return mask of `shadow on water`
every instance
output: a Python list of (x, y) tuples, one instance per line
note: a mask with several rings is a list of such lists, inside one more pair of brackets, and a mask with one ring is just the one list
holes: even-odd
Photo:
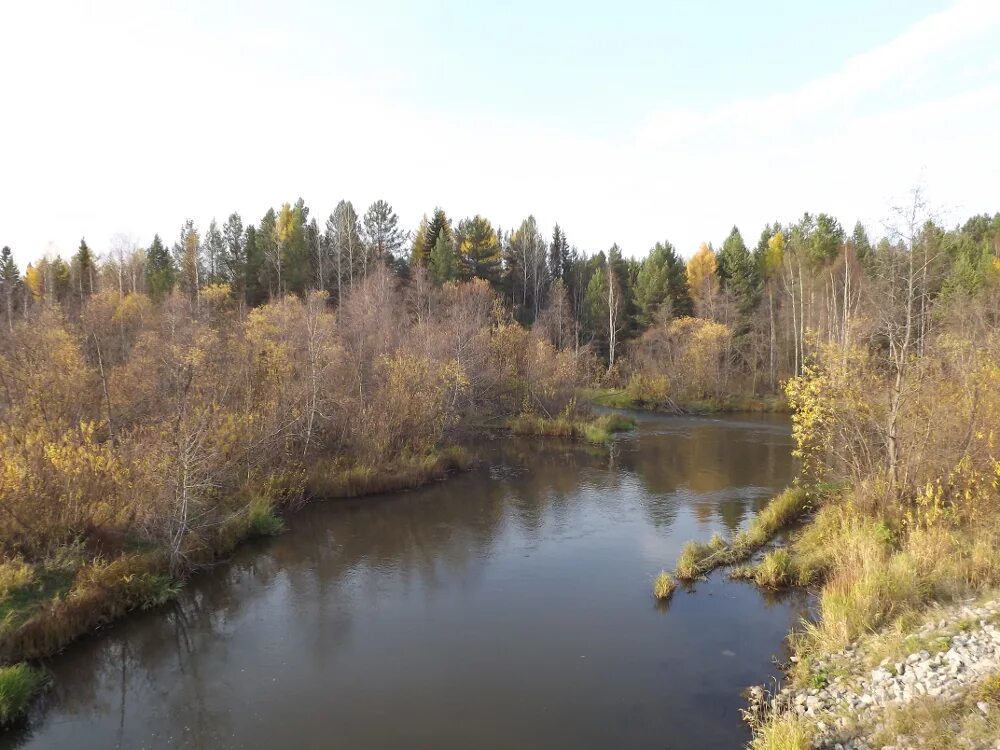
[(787, 421), (770, 416), (727, 419), (669, 418), (643, 415), (635, 434), (618, 438), (610, 450), (525, 440), (482, 441), (479, 469), (412, 493), (311, 505), (289, 519), (289, 532), (275, 539), (243, 546), (230, 562), (196, 578), (174, 605), (128, 619), (83, 640), (51, 662), (56, 686), (22, 726), (0, 738), (0, 748), (260, 747), (443, 748), (573, 747), (732, 748), (747, 740), (738, 712), (744, 686), (768, 679), (787, 630), (805, 608), (802, 595), (772, 597), (716, 574), (658, 607), (650, 595), (652, 576), (673, 562), (686, 539), (740, 529), (767, 498), (794, 476)]

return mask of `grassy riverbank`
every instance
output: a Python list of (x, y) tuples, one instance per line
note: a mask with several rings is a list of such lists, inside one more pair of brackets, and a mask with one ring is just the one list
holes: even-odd
[(61, 548), (43, 563), (30, 564), (16, 560), (0, 564), (0, 658), (10, 666), (0, 667), (0, 724), (15, 720), (29, 704), (32, 697), (49, 685), (45, 672), (25, 662), (54, 654), (78, 637), (135, 610), (148, 609), (166, 603), (179, 593), (185, 579), (207, 563), (226, 555), (247, 538), (276, 535), (284, 529), (283, 514), (308, 498), (325, 499), (366, 495), (414, 488), (470, 467), (471, 459), (466, 449), (452, 445), (430, 455), (401, 458), (379, 469), (335, 460), (319, 460), (306, 479), (304, 496), (298, 491), (302, 480), (292, 477), (297, 487), (288, 486), (289, 477), (278, 477), (254, 490), (242, 511), (220, 526), (211, 538), (212, 544), (196, 552), (182, 571), (171, 572), (167, 557), (162, 551), (135, 546), (112, 558), (92, 555), (83, 544)]

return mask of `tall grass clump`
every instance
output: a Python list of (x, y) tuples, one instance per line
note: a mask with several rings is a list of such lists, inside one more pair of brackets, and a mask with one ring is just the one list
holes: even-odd
[(273, 501), (264, 495), (255, 495), (248, 506), (247, 527), (247, 535), (253, 537), (274, 536), (282, 532), (285, 527), (283, 519), (277, 515)]
[(661, 601), (665, 601), (669, 599), (675, 591), (677, 584), (673, 577), (665, 571), (661, 571), (654, 580), (653, 587), (653, 594), (656, 599)]
[(788, 585), (793, 582), (794, 578), (791, 556), (787, 549), (782, 548), (768, 552), (759, 565), (756, 566), (753, 572), (753, 579), (756, 584), (764, 588), (777, 589)]
[(587, 442), (598, 444), (609, 442), (616, 433), (624, 432), (634, 429), (636, 423), (633, 418), (618, 414), (608, 414), (597, 418), (591, 422), (583, 424), (580, 433)]
[(7, 724), (19, 718), (24, 714), (31, 699), (49, 684), (49, 676), (44, 670), (21, 663), (10, 666), (0, 667), (0, 725)]

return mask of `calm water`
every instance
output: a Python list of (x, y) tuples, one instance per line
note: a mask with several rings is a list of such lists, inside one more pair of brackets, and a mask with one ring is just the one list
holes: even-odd
[(233, 561), (195, 579), (175, 605), (128, 619), (75, 645), (51, 663), (57, 684), (23, 729), (0, 739), (0, 747), (39, 748), (455, 748), (738, 748), (748, 738), (738, 714), (741, 688), (769, 677), (787, 629), (802, 614), (802, 599), (769, 600), (752, 587), (715, 576), (691, 590), (678, 590), (668, 607), (657, 607), (650, 595), (652, 577), (663, 567), (671, 567), (685, 539), (738, 528), (794, 474), (787, 423), (777, 418), (692, 419), (644, 416), (636, 433), (618, 439), (611, 451), (524, 440), (485, 442), (481, 469), (412, 493), (313, 505), (292, 517), (286, 535), (242, 547)]

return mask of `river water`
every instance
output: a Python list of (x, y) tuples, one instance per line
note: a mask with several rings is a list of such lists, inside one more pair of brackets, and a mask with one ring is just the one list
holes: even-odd
[(651, 599), (651, 580), (662, 567), (671, 568), (684, 541), (736, 530), (795, 474), (787, 419), (776, 417), (683, 418), (642, 415), (636, 432), (618, 437), (610, 450), (532, 439), (487, 440), (472, 446), (482, 464), (470, 472), (413, 492), (311, 505), (291, 517), (285, 535), (242, 546), (231, 561), (195, 578), (174, 605), (133, 616), (80, 641), (50, 663), (56, 686), (33, 710), (25, 726), (0, 738), (0, 747), (54, 750), (96, 748), (478, 748), (740, 748), (749, 736), (739, 717), (743, 687), (770, 679), (787, 630), (804, 612), (800, 594), (776, 599), (718, 573), (690, 589), (680, 588), (666, 607)]

